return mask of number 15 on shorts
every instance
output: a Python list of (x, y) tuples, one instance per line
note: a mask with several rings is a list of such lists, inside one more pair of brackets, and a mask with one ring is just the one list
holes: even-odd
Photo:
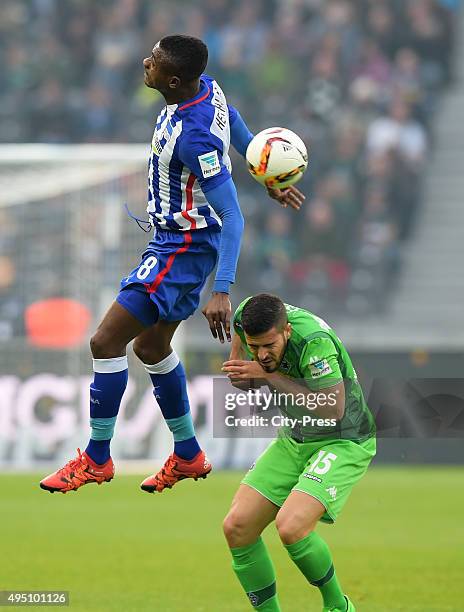
[(322, 450), (320, 450), (316, 458), (310, 465), (306, 473), (313, 473), (321, 475), (325, 474), (329, 471), (332, 466), (333, 462), (337, 459), (337, 455), (333, 453)]

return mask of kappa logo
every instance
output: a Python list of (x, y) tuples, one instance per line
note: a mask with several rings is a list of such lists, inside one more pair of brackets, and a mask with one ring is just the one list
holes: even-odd
[(330, 495), (332, 499), (332, 500), (336, 500), (337, 492), (337, 488), (334, 486), (327, 488), (326, 490)]
[(221, 172), (221, 167), (218, 155), (218, 151), (216, 150), (198, 156), (198, 162), (199, 160), (201, 170), (204, 178), (208, 178), (217, 174)]
[(90, 397), (90, 403), (94, 404), (95, 405), (100, 405), (100, 401), (98, 399), (91, 396)]

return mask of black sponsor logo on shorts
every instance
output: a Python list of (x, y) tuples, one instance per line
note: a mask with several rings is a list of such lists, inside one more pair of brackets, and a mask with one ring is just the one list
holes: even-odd
[(316, 481), (320, 483), (322, 482), (322, 479), (309, 473), (305, 473), (304, 476), (305, 477), (312, 480)]

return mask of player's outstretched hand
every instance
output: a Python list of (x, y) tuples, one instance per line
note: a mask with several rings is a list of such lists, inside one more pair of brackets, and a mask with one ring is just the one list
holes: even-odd
[(231, 314), (231, 302), (227, 293), (219, 293), (213, 292), (212, 296), (206, 305), (202, 310), (202, 312), (208, 321), (211, 332), (214, 338), (219, 338), (220, 342), (224, 344), (224, 333), (229, 343), (231, 340), (230, 324)]
[(301, 206), (305, 199), (305, 195), (298, 189), (293, 185), (284, 189), (267, 188), (268, 195), (273, 199), (279, 202), (282, 207), (286, 208), (289, 206), (297, 211), (300, 210)]

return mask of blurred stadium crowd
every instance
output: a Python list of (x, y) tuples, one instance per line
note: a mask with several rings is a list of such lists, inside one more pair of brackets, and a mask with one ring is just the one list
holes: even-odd
[[(422, 180), (433, 145), (434, 116), (443, 91), (453, 81), (454, 15), (460, 0), (261, 0), (233, 2), (226, 0), (177, 1), (113, 0), (2, 0), (0, 7), (0, 142), (150, 142), (154, 118), (162, 104), (161, 97), (143, 86), (142, 59), (165, 33), (186, 32), (204, 38), (210, 49), (209, 73), (215, 76), (254, 131), (280, 124), (295, 130), (310, 146), (310, 167), (300, 186), (308, 196), (304, 209), (298, 216), (274, 207), (249, 177), (243, 164), (235, 158), (235, 174), (248, 224), (235, 299), (260, 289), (274, 291), (317, 312), (338, 311), (360, 316), (384, 309), (401, 265), (401, 246), (411, 237), (420, 205)], [(0, 226), (0, 331), (16, 308), (15, 265), (2, 245), (13, 240), (5, 217)]]

